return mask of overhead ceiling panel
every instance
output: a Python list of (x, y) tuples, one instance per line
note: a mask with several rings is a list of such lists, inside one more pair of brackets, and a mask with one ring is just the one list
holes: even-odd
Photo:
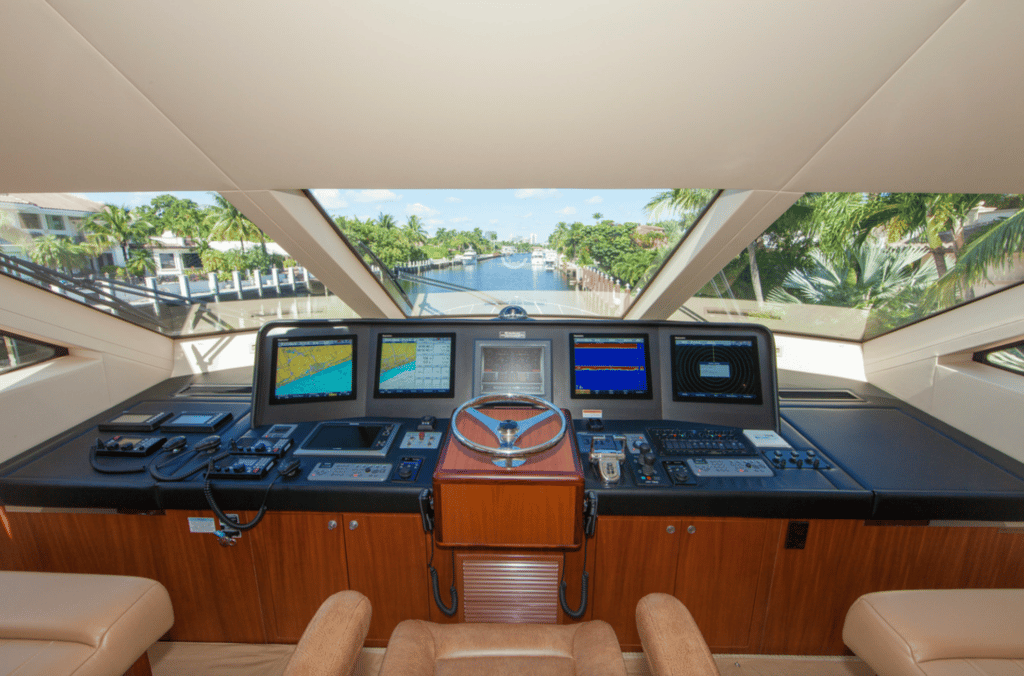
[(0, 192), (22, 192), (226, 188), (232, 185), (202, 152), (55, 11), (42, 0), (4, 0), (0, 28), (0, 91), (3, 97), (0, 137), (3, 161), (0, 165)]
[(1020, 27), (1024, 22), (1024, 3), (989, 0), (971, 0), (963, 5), (794, 178), (786, 189), (801, 191), (837, 190), (953, 192), (1024, 192), (1024, 55), (1021, 48)]
[(311, 187), (505, 187), (512, 186), (781, 188), (947, 18), (963, 0), (898, 3), (882, 0), (812, 4), (804, 0), (696, 2), (589, 3), (581, 0), (498, 2), (392, 0), (372, 3), (258, 0), (242, 3), (187, 0), (171, 3), (153, 0), (50, 0), (51, 4), (243, 189)]

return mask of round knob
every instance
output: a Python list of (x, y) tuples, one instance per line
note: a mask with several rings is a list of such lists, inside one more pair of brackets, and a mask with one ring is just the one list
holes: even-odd
[(692, 534), (691, 535), (696, 533), (696, 527), (693, 525), (688, 525), (687, 530), (688, 534)]
[(328, 530), (333, 530), (337, 528), (338, 524), (336, 520), (332, 520), (328, 521), (327, 526)]
[(671, 525), (667, 526), (666, 531), (669, 535), (675, 533), (675, 527)]
[(641, 455), (641, 460), (644, 465), (653, 467), (657, 456), (649, 450)]
[(351, 520), (348, 525), (349, 529), (353, 531), (357, 529), (359, 525), (358, 521), (354, 520)]
[(407, 466), (402, 466), (398, 472), (398, 477), (402, 479), (407, 479), (411, 478), (413, 472), (411, 468)]
[(633, 447), (643, 454), (651, 451), (651, 445), (645, 441), (641, 440), (637, 440), (633, 442)]

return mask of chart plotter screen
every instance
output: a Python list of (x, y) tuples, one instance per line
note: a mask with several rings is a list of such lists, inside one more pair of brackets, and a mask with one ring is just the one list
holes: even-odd
[(380, 334), (378, 342), (378, 355), (374, 393), (376, 397), (452, 397), (454, 393), (453, 379), (455, 334)]
[(274, 381), (270, 398), (270, 404), (300, 403), (354, 399), (356, 395), (355, 380), (356, 336), (332, 337), (326, 338), (275, 338), (272, 369)]
[(760, 365), (756, 337), (746, 337), (672, 336), (672, 368), (673, 400), (712, 403), (761, 404), (763, 400), (760, 373)]
[(652, 398), (652, 391), (646, 335), (611, 335), (571, 334), (571, 373), (573, 398), (598, 398), (621, 399)]

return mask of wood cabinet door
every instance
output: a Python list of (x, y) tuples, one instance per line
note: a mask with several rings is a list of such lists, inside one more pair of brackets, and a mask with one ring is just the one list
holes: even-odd
[(249, 532), (268, 641), (278, 643), (296, 643), (320, 605), (331, 595), (348, 588), (348, 579), (344, 532), (344, 515), (339, 513), (296, 512), (272, 512), (267, 514), (259, 526)]
[(343, 523), (350, 588), (359, 591), (368, 597), (372, 605), (372, 617), (366, 646), (385, 646), (395, 626), (404, 619), (429, 619), (428, 602), (430, 579), (427, 569), (427, 541), (419, 514), (345, 513)]
[(688, 608), (713, 652), (750, 652), (759, 645), (768, 596), (768, 588), (780, 522), (761, 519), (722, 519), (702, 518), (683, 518), (679, 549), (679, 561), (675, 581), (675, 594)]
[(593, 618), (606, 621), (614, 628), (623, 650), (638, 650), (640, 643), (635, 623), (635, 608), (640, 599), (647, 594), (657, 592), (673, 594), (675, 590), (676, 571), (680, 542), (680, 518), (600, 516), (595, 536), (596, 553), (595, 571), (590, 593), (593, 606)]

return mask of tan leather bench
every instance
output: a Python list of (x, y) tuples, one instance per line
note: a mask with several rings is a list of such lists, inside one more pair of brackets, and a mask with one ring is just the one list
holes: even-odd
[(15, 674), (19, 676), (119, 676), (144, 656), (147, 649), (172, 627), (173, 621), (171, 602), (166, 590), (159, 582), (137, 577), (21, 572), (0, 572), (0, 676)]
[(960, 589), (880, 592), (863, 595), (849, 609), (843, 629), (843, 639), (847, 646), (880, 676), (1000, 676), (1024, 673), (1024, 590)]

